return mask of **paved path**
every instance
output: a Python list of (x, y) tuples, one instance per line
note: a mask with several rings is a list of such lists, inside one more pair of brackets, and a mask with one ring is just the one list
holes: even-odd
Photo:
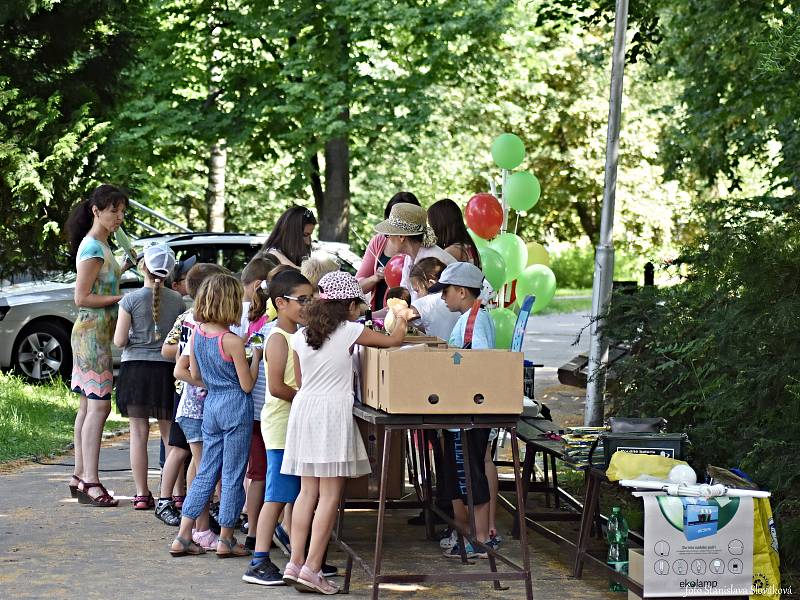
[[(104, 446), (101, 456), (102, 480), (124, 500), (118, 509), (103, 509), (81, 506), (69, 497), (66, 484), (71, 468), (63, 465), (30, 465), (0, 477), (0, 598), (124, 598), (129, 600), (227, 597), (232, 594), (240, 598), (293, 598), (298, 594), (289, 588), (264, 588), (239, 581), (246, 564), (242, 559), (220, 560), (213, 555), (172, 559), (166, 551), (176, 530), (164, 525), (149, 512), (133, 512), (128, 497), (134, 490), (128, 460), (128, 444), (124, 438)], [(582, 391), (557, 384), (556, 369), (588, 344), (585, 335), (578, 348), (570, 345), (587, 318), (574, 314), (531, 318), (525, 348), (526, 357), (546, 366), (537, 372), (537, 397), (549, 404), (558, 418), (577, 417), (582, 411)], [(597, 571), (587, 567), (583, 580), (573, 580), (568, 567), (570, 559), (554, 544), (531, 532), (529, 538), (536, 600), (574, 598), (583, 600), (624, 598), (607, 591), (607, 582)], [(422, 571), (489, 570), (486, 560), (465, 568), (439, 556), (438, 544), (425, 541), (422, 528), (406, 526), (406, 520), (413, 512), (396, 510), (387, 512), (385, 568), (405, 572)], [(508, 591), (494, 592), (489, 583), (434, 586), (396, 586), (382, 590), (382, 598), (523, 598), (522, 585), (510, 582)], [(374, 536), (375, 511), (348, 512), (346, 538), (360, 551), (371, 557), (370, 539)], [(519, 548), (507, 534), (511, 525), (510, 517), (501, 509), (498, 526), (506, 534), (509, 556), (519, 560)], [(355, 570), (351, 597), (369, 597), (364, 572)], [(344, 566), (344, 555), (332, 550), (329, 561)], [(150, 453), (151, 464), (157, 464), (157, 445), (151, 442)], [(151, 471), (151, 489), (157, 487), (158, 472)], [(278, 553), (274, 561), (282, 567), (286, 559)], [(71, 455), (54, 462), (71, 464)]]

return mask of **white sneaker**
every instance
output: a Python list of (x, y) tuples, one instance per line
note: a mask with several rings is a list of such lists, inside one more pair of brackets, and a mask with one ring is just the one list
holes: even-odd
[(458, 534), (457, 530), (453, 529), (450, 536), (442, 539), (439, 543), (440, 543), (440, 547), (444, 550), (450, 549), (454, 547), (457, 543), (458, 539)]

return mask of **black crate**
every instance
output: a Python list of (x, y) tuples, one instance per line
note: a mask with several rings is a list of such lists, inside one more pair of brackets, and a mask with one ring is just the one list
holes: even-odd
[(606, 467), (610, 463), (611, 457), (617, 451), (627, 452), (637, 454), (660, 455), (679, 460), (686, 460), (689, 442), (686, 433), (607, 433), (602, 435), (604, 456)]

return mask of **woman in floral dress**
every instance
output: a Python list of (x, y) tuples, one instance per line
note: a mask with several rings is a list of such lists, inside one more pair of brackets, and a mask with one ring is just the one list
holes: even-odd
[(118, 506), (118, 501), (111, 496), (99, 481), (98, 464), (103, 427), (110, 412), (113, 381), (111, 346), (117, 315), (117, 304), (122, 297), (119, 293), (120, 268), (107, 244), (109, 235), (118, 229), (122, 222), (129, 200), (121, 190), (111, 185), (100, 185), (89, 197), (73, 208), (66, 226), (72, 252), (76, 261), (77, 277), (74, 300), (80, 311), (73, 327), (71, 339), (73, 358), (71, 389), (80, 395), (80, 403), (75, 422), (74, 438), (75, 450), (75, 466), (69, 488), (82, 504), (105, 507)]

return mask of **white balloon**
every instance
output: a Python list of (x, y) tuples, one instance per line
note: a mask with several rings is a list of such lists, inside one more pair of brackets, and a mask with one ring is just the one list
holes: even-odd
[(695, 485), (697, 481), (697, 477), (695, 472), (689, 465), (683, 464), (679, 464), (671, 469), (668, 478), (671, 483)]

